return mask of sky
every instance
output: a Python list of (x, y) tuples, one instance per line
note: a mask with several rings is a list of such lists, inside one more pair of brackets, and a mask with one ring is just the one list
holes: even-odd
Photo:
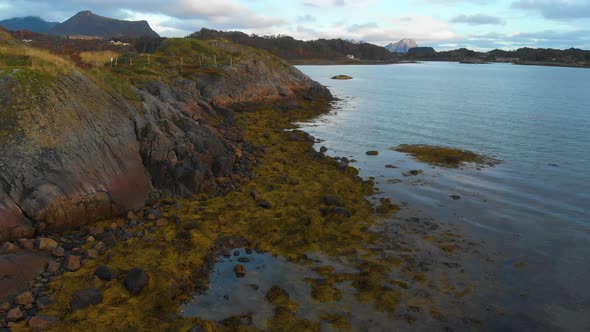
[(572, 47), (590, 49), (590, 0), (416, 0), (410, 1), (372, 0), (215, 0), (75, 0), (0, 0), (0, 19), (27, 16), (38, 16), (49, 21), (63, 21), (82, 10), (90, 10), (99, 15), (128, 20), (147, 20), (155, 31), (165, 37), (183, 37), (204, 27), (221, 30), (235, 30), (262, 35), (289, 35), (304, 40), (340, 38), (368, 42), (382, 46), (404, 38), (412, 38), (421, 46), (431, 46), (438, 50), (454, 49), (462, 47), (484, 51), (494, 49), (516, 49), (521, 47), (566, 48)]

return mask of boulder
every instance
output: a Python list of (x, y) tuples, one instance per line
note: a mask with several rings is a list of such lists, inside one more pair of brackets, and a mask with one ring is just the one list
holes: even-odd
[(81, 268), (81, 263), (80, 256), (74, 255), (68, 255), (64, 261), (64, 269), (68, 270), (69, 271), (76, 271)]
[(70, 311), (75, 312), (76, 310), (84, 308), (90, 305), (96, 305), (100, 303), (103, 298), (103, 294), (99, 289), (95, 288), (89, 288), (87, 289), (79, 290), (73, 294), (70, 303)]
[(96, 268), (95, 274), (98, 278), (105, 281), (109, 281), (115, 278), (116, 278), (116, 273), (114, 272), (108, 267), (104, 265), (102, 265)]
[(46, 251), (50, 251), (57, 247), (58, 247), (58, 242), (50, 238), (45, 237), (41, 237), (37, 239), (37, 247), (39, 250)]
[(23, 319), (24, 315), (20, 308), (18, 307), (16, 307), (7, 312), (6, 319), (10, 322), (15, 322), (20, 320)]
[(138, 295), (149, 283), (150, 277), (143, 269), (137, 267), (130, 270), (127, 274), (124, 282), (126, 287), (130, 292), (130, 293), (134, 295)]
[(32, 292), (28, 291), (18, 295), (15, 299), (15, 303), (19, 305), (26, 305), (34, 302), (35, 300), (33, 295)]

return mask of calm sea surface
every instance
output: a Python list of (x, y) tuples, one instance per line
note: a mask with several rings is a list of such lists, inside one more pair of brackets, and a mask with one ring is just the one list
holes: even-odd
[[(316, 147), (327, 146), (329, 155), (353, 157), (363, 177), (376, 177), (377, 187), (394, 202), (405, 205), (401, 214), (432, 217), (437, 221), (454, 225), (492, 254), (493, 262), (471, 272), (476, 279), (480, 270), (493, 274), (495, 286), (481, 301), (497, 302), (505, 308), (504, 318), (484, 326), (496, 330), (557, 330), (590, 331), (590, 70), (582, 69), (507, 65), (467, 65), (452, 63), (423, 63), (385, 66), (299, 66), (300, 70), (328, 87), (339, 100), (335, 103), (333, 112), (300, 127), (323, 141)], [(482, 153), (504, 161), (494, 168), (446, 169), (419, 163), (406, 155), (389, 149), (397, 145), (422, 143), (458, 147)], [(338, 81), (329, 78), (339, 74), (351, 75), (354, 80)], [(405, 177), (401, 174), (414, 169), (424, 170), (420, 176)], [(379, 150), (379, 156), (365, 156), (366, 150)], [(461, 200), (450, 199), (450, 194), (461, 195)], [(384, 168), (387, 163), (400, 168)]]

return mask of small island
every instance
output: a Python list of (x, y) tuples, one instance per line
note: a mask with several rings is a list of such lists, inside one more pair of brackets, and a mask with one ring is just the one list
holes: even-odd
[(419, 144), (415, 145), (404, 144), (391, 149), (399, 152), (408, 153), (416, 159), (420, 161), (439, 166), (450, 168), (457, 168), (467, 163), (473, 163), (479, 166), (494, 166), (501, 161), (487, 156), (486, 156), (469, 151), (455, 148), (431, 145), (423, 145)]
[(339, 75), (332, 77), (332, 79), (337, 80), (349, 80), (354, 79), (350, 76), (346, 75)]

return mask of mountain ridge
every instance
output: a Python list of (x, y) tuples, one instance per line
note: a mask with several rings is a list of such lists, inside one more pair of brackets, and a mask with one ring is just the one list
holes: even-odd
[(48, 22), (37, 16), (28, 16), (24, 17), (18, 17), (2, 20), (0, 22), (0, 26), (4, 27), (8, 30), (16, 31), (21, 30), (28, 30), (34, 32), (43, 33), (47, 32), (54, 27), (60, 23), (58, 22)]
[(154, 31), (153, 31), (148, 22), (144, 20), (138, 21), (128, 21), (115, 19), (97, 15), (90, 11), (81, 11), (76, 14), (64, 22), (57, 25), (50, 29), (47, 33), (65, 36), (72, 35), (76, 35), (93, 36), (105, 38), (118, 37), (149, 37), (156, 38), (160, 36)]

